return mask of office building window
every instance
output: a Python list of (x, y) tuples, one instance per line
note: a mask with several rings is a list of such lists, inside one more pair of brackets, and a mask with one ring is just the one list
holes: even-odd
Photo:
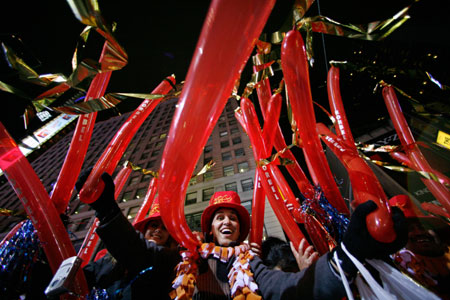
[(154, 150), (151, 155), (153, 157), (157, 156), (158, 154), (159, 156), (160, 150), (161, 149), (156, 149), (158, 150)]
[(224, 176), (230, 176), (234, 175), (234, 167), (232, 164), (231, 166), (227, 166), (223, 167), (223, 172)]
[(142, 160), (147, 159), (149, 156), (149, 152), (146, 152), (142, 154), (140, 158)]
[(194, 178), (191, 178), (188, 185), (191, 186), (196, 184), (197, 182), (197, 177), (192, 177)]
[(229, 121), (228, 124), (230, 126), (237, 124), (237, 121), (234, 119), (233, 119)]
[(208, 181), (213, 179), (213, 175), (212, 171), (208, 171), (203, 174), (203, 179), (204, 181)]
[(146, 169), (149, 169), (155, 166), (156, 161), (154, 160), (150, 161), (147, 163)]
[(235, 182), (231, 182), (233, 183), (229, 183), (225, 184), (225, 190), (228, 191), (233, 191), (238, 192), (237, 183)]
[(243, 141), (241, 141), (241, 137), (236, 137), (232, 139), (233, 145), (239, 144)]
[(136, 177), (132, 177), (130, 180), (130, 183), (128, 184), (132, 185), (138, 183), (140, 178), (139, 176), (134, 176)]
[(130, 191), (127, 191), (129, 192), (125, 192), (122, 197), (121, 202), (126, 202), (132, 199), (132, 193), (134, 192)]
[(158, 137), (159, 136), (152, 136), (149, 141), (150, 142), (151, 142), (155, 141)]
[(157, 141), (159, 142), (155, 143), (155, 147), (159, 147), (163, 145), (164, 142), (162, 141)]
[(212, 157), (205, 157), (204, 160), (203, 165), (205, 165), (209, 163), (212, 159)]
[(187, 205), (192, 204), (197, 202), (197, 192), (191, 192), (193, 193), (188, 193), (186, 196), (185, 205)]
[(219, 128), (226, 128), (226, 123), (219, 123)]
[(75, 230), (77, 231), (81, 231), (89, 227), (87, 226), (91, 224), (90, 223), (91, 218), (84, 218), (86, 219), (82, 219), (78, 225), (77, 229)]
[(213, 146), (211, 145), (207, 145), (204, 147), (204, 151), (205, 155), (206, 153), (210, 153), (213, 149)]
[(230, 129), (230, 133), (232, 134), (240, 132), (238, 131), (240, 130), (236, 127), (234, 127)]
[(244, 192), (247, 191), (253, 190), (253, 180), (252, 178), (248, 178), (248, 179), (241, 180), (241, 185)]
[(153, 147), (153, 144), (150, 143), (145, 146), (145, 150), (147, 150)]
[(202, 201), (209, 201), (214, 193), (214, 188), (207, 188), (209, 189), (204, 189), (202, 192)]
[(237, 164), (238, 170), (239, 173), (243, 173), (249, 170), (249, 166), (248, 162), (242, 162)]
[(224, 137), (228, 135), (228, 131), (222, 131), (219, 133), (220, 137)]
[(142, 181), (142, 182), (146, 182), (150, 181), (153, 177), (151, 174), (147, 174), (143, 176)]
[(191, 231), (196, 231), (201, 232), (201, 214), (203, 213), (194, 213), (196, 214), (191, 214), (186, 216), (186, 221)]
[(134, 206), (136, 207), (131, 207), (128, 212), (127, 217), (129, 220), (133, 219), (136, 215), (140, 208), (140, 206)]
[(229, 146), (230, 144), (228, 140), (226, 141), (222, 141), (220, 142), (221, 148), (225, 148)]
[(240, 149), (237, 149), (234, 151), (235, 155), (236, 158), (240, 157), (245, 156), (245, 152), (243, 148), (238, 148)]
[(142, 189), (138, 189), (136, 192), (136, 199), (140, 199), (144, 198), (147, 192), (147, 188), (140, 188)]
[(224, 161), (231, 160), (232, 158), (231, 152), (225, 152), (223, 153), (222, 154), (222, 161)]

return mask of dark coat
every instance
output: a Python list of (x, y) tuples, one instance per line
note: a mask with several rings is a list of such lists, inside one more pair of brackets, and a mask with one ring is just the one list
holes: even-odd
[[(107, 255), (98, 261), (87, 265), (84, 269), (89, 285), (107, 289), (109, 295), (117, 299), (170, 299), (168, 294), (171, 290), (172, 282), (175, 276), (174, 268), (181, 259), (177, 250), (171, 250), (146, 240), (142, 234), (137, 232), (125, 217), (120, 212), (117, 215), (100, 225), (97, 229), (97, 233), (105, 245), (111, 255)], [(152, 266), (152, 269), (141, 275), (138, 273)], [(113, 294), (119, 290), (123, 292), (118, 295)]]
[(322, 299), (326, 300), (337, 299), (342, 299), (346, 294), (342, 282), (332, 270), (328, 260), (327, 255), (322, 255), (318, 261), (306, 269), (295, 273), (273, 270), (264, 265), (262, 261), (259, 257), (255, 257), (250, 263), (251, 269), (254, 274), (254, 278), (259, 287), (260, 293), (265, 300), (298, 299)]
[[(332, 270), (327, 258), (327, 255), (323, 255), (318, 261), (307, 269), (295, 273), (269, 269), (262, 261), (259, 257), (254, 257), (250, 263), (251, 269), (254, 274), (254, 279), (259, 288), (259, 292), (263, 299), (267, 300), (316, 299), (334, 299), (339, 300), (346, 296), (342, 282)], [(193, 300), (210, 300), (217, 299), (230, 300), (231, 298), (227, 276), (234, 262), (234, 258), (227, 263), (223, 263), (213, 257), (209, 257), (206, 261), (202, 261), (199, 266), (199, 274), (197, 277), (197, 285), (196, 290), (193, 296)]]

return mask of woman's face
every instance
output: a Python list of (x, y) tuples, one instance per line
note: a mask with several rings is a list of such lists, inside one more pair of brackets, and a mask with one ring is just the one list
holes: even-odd
[(157, 220), (152, 220), (148, 222), (145, 234), (145, 237), (147, 240), (155, 242), (158, 245), (165, 245), (169, 237), (169, 233), (160, 219), (155, 219)]
[(214, 241), (217, 245), (226, 247), (230, 245), (231, 242), (235, 242), (239, 239), (240, 231), (240, 225), (238, 215), (233, 209), (223, 208), (216, 211), (213, 218), (211, 225), (211, 230), (210, 234), (212, 234)]

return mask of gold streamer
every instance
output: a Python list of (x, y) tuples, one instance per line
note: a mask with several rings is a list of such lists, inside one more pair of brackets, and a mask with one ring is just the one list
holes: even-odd
[(215, 161), (214, 163), (212, 159), (211, 161), (210, 161), (205, 165), (203, 167), (197, 174), (192, 176), (191, 178), (193, 178), (201, 175), (205, 173), (215, 165)]
[(159, 172), (157, 172), (150, 170), (142, 168), (136, 165), (129, 161), (127, 161), (126, 163), (125, 161), (126, 167), (130, 167), (133, 171), (139, 171), (143, 174), (146, 175), (150, 174), (153, 177), (158, 178), (159, 174)]
[(445, 182), (441, 182), (438, 177), (438, 176), (431, 172), (419, 171), (403, 166), (393, 165), (389, 163), (377, 160), (374, 160), (370, 158), (365, 155), (360, 151), (358, 151), (360, 156), (364, 159), (373, 163), (377, 165), (393, 171), (402, 172), (413, 173), (413, 172), (417, 173), (423, 177), (430, 180), (433, 180), (440, 183), (445, 185), (450, 188), (450, 185)]
[(17, 211), (4, 208), (0, 208), (0, 214), (1, 216), (5, 216), (22, 217), (27, 218), (27, 215), (24, 210), (19, 210)]

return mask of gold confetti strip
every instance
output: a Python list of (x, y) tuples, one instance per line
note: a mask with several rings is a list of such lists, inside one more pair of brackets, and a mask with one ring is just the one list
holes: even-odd
[(162, 98), (161, 102), (174, 98), (178, 97), (181, 93), (182, 84), (179, 84), (175, 87), (177, 88), (166, 95), (160, 94), (153, 94), (131, 93), (109, 93), (100, 98), (91, 99), (91, 100), (71, 105), (58, 107), (53, 107), (47, 106), (51, 103), (56, 99), (49, 99), (45, 98), (38, 101), (32, 102), (37, 105), (40, 109), (45, 108), (67, 114), (75, 114), (75, 115), (91, 113), (100, 111), (116, 107), (120, 103), (130, 98), (134, 98), (143, 99), (153, 100)]
[(131, 168), (134, 171), (139, 171), (143, 174), (146, 175), (150, 174), (153, 177), (157, 178), (159, 175), (159, 173), (154, 171), (142, 168), (129, 161), (125, 162), (126, 166)]
[(0, 208), (0, 215), (3, 216), (23, 217), (27, 218), (27, 215), (24, 210), (21, 210), (17, 211), (4, 208)]
[(394, 165), (389, 163), (377, 160), (374, 160), (368, 157), (361, 152), (359, 150), (359, 155), (364, 159), (384, 168), (395, 171), (399, 172), (412, 173), (414, 172), (417, 173), (423, 177), (427, 179), (433, 180), (440, 183), (445, 185), (450, 188), (450, 185), (446, 183), (439, 180), (438, 176), (431, 172), (420, 171), (416, 170), (403, 166)]

